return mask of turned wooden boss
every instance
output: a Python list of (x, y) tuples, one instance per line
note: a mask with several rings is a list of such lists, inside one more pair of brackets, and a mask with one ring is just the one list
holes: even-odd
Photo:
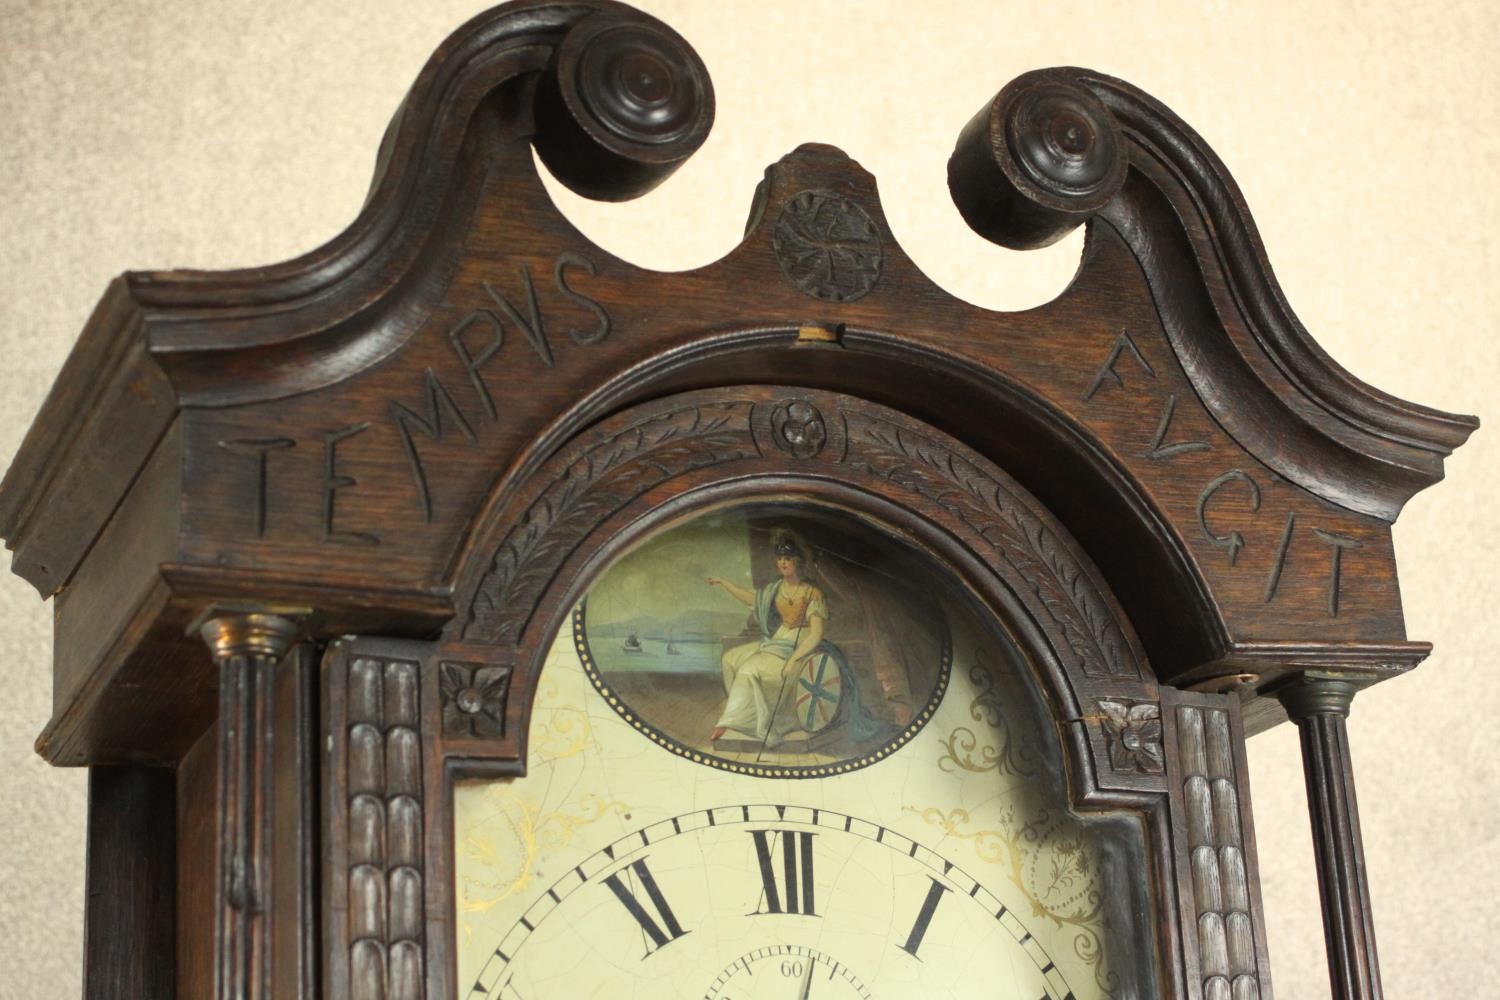
[[(619, 3), (509, 3), (472, 19), (434, 54), (391, 123), (365, 209), (333, 242), (288, 264), (234, 272), (129, 272), (109, 285), (0, 488), (0, 524), (19, 572), (56, 605), (54, 714), (36, 746), (53, 764), (90, 766), (89, 995), (289, 996), (452, 996), (450, 784), (456, 775), (523, 774), (530, 704), (545, 647), (596, 570), (642, 525), (702, 500), (764, 493), (826, 495), (949, 545), (971, 580), (1029, 580), (1064, 665), (1094, 649), (1139, 649), (1141, 670), (1059, 673), (1059, 717), (1079, 803), (1128, 805), (1148, 815), (1160, 931), (1148, 963), (1167, 997), (1269, 997), (1257, 892), (1224, 959), (1222, 915), (1194, 884), (1195, 833), (1179, 783), (1192, 774), (1175, 711), (1221, 713), (1235, 743), (1214, 766), (1241, 795), (1245, 855), (1255, 884), (1242, 739), (1291, 715), (1302, 727), (1336, 995), (1380, 995), (1343, 721), (1356, 690), (1415, 666), (1430, 648), (1404, 637), (1390, 524), (1478, 422), (1391, 399), (1334, 365), (1287, 309), (1239, 191), (1212, 151), (1168, 109), (1126, 83), (1077, 68), (1023, 74), (964, 126), (949, 166), (953, 199), (974, 230), (1006, 247), (1040, 247), (1085, 224), (1083, 265), (1063, 297), (1023, 314), (995, 313), (958, 301), (924, 279), (891, 236), (870, 175), (833, 147), (804, 145), (766, 171), (742, 245), (714, 265), (677, 275), (643, 271), (588, 243), (553, 208), (533, 169), (532, 148), (560, 181), (589, 198), (627, 200), (653, 188), (702, 144), (713, 118), (713, 91), (702, 61), (672, 29)], [(362, 724), (382, 733), (381, 791), (409, 820), (379, 930), (355, 929), (361, 837), (350, 783)], [(880, 470), (848, 421), (876, 411), (902, 430), (903, 461)], [(1121, 705), (1168, 727), (1145, 758)], [(998, 482), (1015, 483), (1035, 514), (1007, 524)], [(711, 441), (700, 418), (716, 399), (744, 401)], [(451, 724), (484, 709), (490, 722)]]

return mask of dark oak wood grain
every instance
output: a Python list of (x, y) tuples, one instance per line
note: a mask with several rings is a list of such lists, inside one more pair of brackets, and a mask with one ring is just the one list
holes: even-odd
[(1375, 937), (1346, 721), (1358, 685), (1340, 676), (1309, 673), (1282, 687), (1278, 694), (1299, 729), (1324, 922), (1332, 995), (1360, 1000), (1380, 1000), (1382, 993)]
[[(275, 893), (278, 871), (297, 873), (297, 857), (277, 859), (275, 834), (282, 809), (278, 809), (276, 773), (288, 765), (282, 759), (290, 749), (296, 771), (298, 725), (277, 719), (278, 668), (296, 636), (296, 624), (273, 614), (213, 614), (200, 629), (219, 669), (216, 839), (218, 854), (215, 878), (215, 996), (251, 999), (275, 995), (276, 940), (300, 941), (300, 934), (276, 933), (284, 920), (295, 920), (299, 928), (305, 916), (297, 894), (280, 907)], [(283, 955), (284, 970), (295, 974), (298, 963), (294, 956)]]
[[(836, 148), (805, 144), (766, 171), (741, 245), (712, 265), (675, 275), (638, 268), (590, 244), (546, 198), (532, 155), (578, 193), (618, 201), (651, 189), (702, 145), (715, 113), (709, 72), (685, 40), (663, 24), (611, 0), (526, 1), (481, 13), (439, 47), (391, 122), (366, 207), (344, 233), (298, 260), (236, 272), (131, 272), (110, 285), (0, 487), (0, 532), (16, 553), (14, 569), (56, 602), (55, 709), (37, 748), (50, 762), (96, 767), (99, 809), (154, 831), (140, 803), (177, 797), (175, 828), (132, 864), (162, 866), (179, 899), (132, 890), (151, 917), (126, 941), (114, 911), (90, 908), (90, 983), (134, 983), (136, 959), (176, 937), (180, 990), (215, 996), (440, 997), (454, 990), (451, 784), (457, 777), (523, 775), (531, 701), (547, 641), (607, 560), (664, 520), (726, 500), (787, 494), (852, 511), (915, 540), (950, 567), (1033, 650), (1062, 737), (1076, 806), (1133, 809), (1148, 834), (1156, 937), (1136, 972), (1169, 997), (1270, 997), (1243, 749), (1245, 735), (1300, 715), (1337, 995), (1379, 995), (1343, 721), (1287, 695), (1315, 675), (1364, 686), (1412, 669), (1431, 648), (1405, 635), (1390, 524), (1478, 422), (1394, 399), (1355, 379), (1319, 350), (1283, 299), (1239, 189), (1210, 149), (1163, 105), (1128, 84), (1082, 68), (1041, 69), (1012, 81), (965, 126), (949, 166), (953, 200), (978, 233), (1010, 247), (1039, 247), (1086, 226), (1084, 260), (1066, 294), (1027, 313), (993, 313), (933, 286), (893, 238), (871, 176)], [(454, 692), (482, 689), (493, 706), (485, 727), (459, 717)], [(203, 959), (205, 913), (216, 921), (211, 959)]]
[(168, 1000), (175, 995), (176, 904), (175, 881), (175, 782), (171, 770), (138, 766), (109, 766), (90, 768), (84, 959), (84, 995), (87, 1000), (109, 1000), (124, 996), (153, 1000)]
[(269, 794), (273, 805), (270, 824), (271, 862), (269, 876), (272, 905), (282, 917), (273, 925), (269, 945), (272, 966), (269, 995), (281, 1000), (313, 1000), (320, 995), (320, 887), (322, 856), (319, 813), (321, 774), (319, 687), (319, 665), (315, 650), (306, 643), (295, 646), (276, 671), (271, 701), (275, 749)]
[(213, 997), (217, 962), (214, 941), (217, 926), (218, 814), (218, 734), (216, 723), (203, 734), (184, 755), (176, 771), (177, 788), (176, 863), (177, 928), (175, 997)]

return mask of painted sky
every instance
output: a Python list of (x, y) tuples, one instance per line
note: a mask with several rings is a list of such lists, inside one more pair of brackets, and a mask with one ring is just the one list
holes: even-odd
[(588, 594), (589, 624), (601, 626), (650, 614), (666, 619), (689, 607), (731, 612), (744, 609), (722, 589), (705, 584), (707, 576), (718, 576), (747, 587), (752, 585), (747, 523), (742, 516), (726, 512), (697, 518), (667, 530), (632, 550), (607, 570)]

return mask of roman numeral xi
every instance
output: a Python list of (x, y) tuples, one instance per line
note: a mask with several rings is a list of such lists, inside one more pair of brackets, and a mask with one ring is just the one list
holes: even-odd
[[(645, 859), (639, 859), (607, 877), (603, 880), (638, 925), (649, 942), (642, 959), (686, 934), (672, 911), (648, 867)], [(638, 897), (635, 884), (644, 892), (645, 901)]]

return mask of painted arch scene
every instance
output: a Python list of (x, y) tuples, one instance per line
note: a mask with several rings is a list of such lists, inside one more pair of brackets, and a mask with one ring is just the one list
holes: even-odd
[(930, 716), (946, 686), (951, 657), (947, 606), (953, 586), (935, 572), (931, 559), (860, 517), (803, 501), (743, 503), (693, 516), (659, 530), (618, 559), (598, 578), (574, 616), (575, 639), (591, 681), (619, 713), (665, 747), (703, 763), (766, 776), (815, 776), (872, 763), (912, 737)]

